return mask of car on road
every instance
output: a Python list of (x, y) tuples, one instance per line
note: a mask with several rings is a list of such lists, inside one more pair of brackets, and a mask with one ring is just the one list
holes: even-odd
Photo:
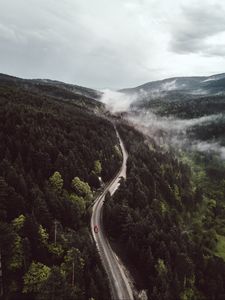
[(98, 233), (99, 230), (97, 225), (95, 225), (94, 228), (94, 232), (97, 233)]

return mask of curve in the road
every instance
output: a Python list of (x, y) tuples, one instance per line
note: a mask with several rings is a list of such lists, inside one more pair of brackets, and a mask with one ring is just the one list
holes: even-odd
[[(126, 166), (128, 155), (124, 146), (123, 142), (120, 137), (118, 131), (116, 130), (117, 135), (119, 140), (123, 156), (123, 161), (122, 166), (120, 170), (116, 176), (107, 186), (103, 192), (96, 200), (92, 208), (91, 227), (92, 234), (94, 239), (102, 261), (104, 267), (108, 276), (112, 295), (112, 299), (119, 300), (132, 300), (134, 299), (132, 290), (128, 279), (124, 271), (124, 269), (110, 245), (106, 235), (104, 231), (103, 224), (102, 213), (103, 215), (103, 207), (105, 196), (109, 191), (112, 196), (119, 187), (119, 182), (121, 177), (126, 178)], [(95, 233), (94, 228), (95, 224), (99, 227), (98, 233)]]

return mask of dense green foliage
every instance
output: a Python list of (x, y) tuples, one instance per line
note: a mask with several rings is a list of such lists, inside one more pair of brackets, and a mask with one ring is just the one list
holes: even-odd
[(75, 101), (63, 102), (51, 96), (37, 94), (32, 88), (3, 84), (0, 84), (0, 232), (0, 241), (4, 294), (3, 299), (88, 299), (92, 297), (96, 299), (109, 299), (109, 294), (106, 277), (103, 271), (94, 245), (91, 240), (88, 228), (89, 224), (88, 207), (92, 200), (96, 189), (100, 184), (98, 176), (102, 177), (103, 181), (109, 181), (121, 164), (115, 149), (118, 142), (113, 126), (110, 122), (99, 117), (89, 109), (85, 110), (80, 104)]
[[(118, 243), (124, 256), (137, 272), (141, 279), (139, 288), (146, 289), (150, 300), (172, 300), (225, 299), (225, 263), (220, 252), (222, 230), (217, 230), (223, 228), (224, 216), (224, 203), (225, 193), (223, 176), (216, 187), (211, 181), (210, 189), (207, 185), (210, 181), (206, 169), (207, 164), (197, 165), (192, 162), (187, 165), (188, 158), (183, 155), (179, 158), (172, 150), (163, 151), (150, 139), (145, 138), (139, 133), (124, 125), (118, 128), (129, 152), (127, 180), (122, 182), (120, 188), (113, 197), (108, 199), (105, 205), (104, 219), (107, 230), (111, 237)], [(220, 221), (217, 217), (220, 213)]]
[[(2, 265), (3, 299), (16, 300), (37, 300), (110, 299), (108, 284), (88, 228), (89, 224), (89, 208), (101, 183), (101, 179), (106, 183), (118, 170), (122, 157), (115, 131), (111, 123), (96, 114), (103, 108), (98, 102), (76, 94), (74, 90), (98, 97), (95, 91), (53, 82), (19, 80), (3, 76), (0, 83), (0, 257)], [(129, 152), (127, 180), (121, 182), (120, 188), (112, 198), (108, 197), (105, 205), (104, 218), (107, 231), (136, 272), (138, 287), (146, 290), (150, 299), (157, 300), (220, 300), (225, 299), (225, 166), (217, 155), (187, 151), (178, 153), (168, 147), (164, 150), (156, 145), (153, 140), (124, 125), (120, 125), (119, 130)], [(177, 95), (171, 93), (171, 97), (156, 99), (140, 105), (144, 109), (149, 108), (159, 115), (190, 119), (212, 114), (219, 114), (212, 122), (195, 125), (186, 132), (191, 138), (224, 143), (224, 120), (225, 104), (223, 96), (203, 97), (193, 97)]]

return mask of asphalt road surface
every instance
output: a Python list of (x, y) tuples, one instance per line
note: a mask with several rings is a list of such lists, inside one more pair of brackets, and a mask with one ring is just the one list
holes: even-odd
[[(119, 300), (132, 300), (134, 299), (132, 290), (127, 277), (124, 271), (124, 268), (114, 252), (111, 247), (108, 240), (103, 227), (102, 213), (105, 196), (109, 191), (112, 196), (119, 187), (119, 182), (121, 177), (126, 178), (126, 164), (128, 156), (127, 152), (121, 139), (117, 131), (116, 131), (119, 139), (122, 152), (123, 156), (123, 161), (122, 166), (120, 170), (113, 180), (107, 185), (105, 189), (102, 193), (96, 200), (93, 206), (91, 221), (91, 231), (101, 258), (104, 267), (108, 276), (111, 290), (112, 299)], [(96, 224), (98, 227), (98, 232), (93, 231)]]

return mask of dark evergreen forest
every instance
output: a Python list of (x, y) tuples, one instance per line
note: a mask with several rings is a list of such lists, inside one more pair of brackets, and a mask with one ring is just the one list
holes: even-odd
[[(107, 280), (89, 232), (89, 214), (88, 209), (100, 184), (99, 176), (105, 183), (117, 172), (120, 165), (120, 158), (117, 147), (118, 141), (112, 123), (98, 116), (94, 111), (98, 103), (79, 95), (68, 98), (66, 91), (64, 98), (68, 101), (62, 101), (55, 97), (28, 87), (2, 81), (0, 87), (0, 245), (2, 268), (3, 299), (66, 299), (110, 299)], [(64, 95), (62, 89), (60, 97)]]
[[(76, 91), (84, 95), (76, 94), (73, 86), (50, 82), (19, 80), (0, 76), (0, 258), (2, 266), (2, 275), (0, 281), (4, 300), (61, 300), (110, 299), (107, 277), (102, 267), (95, 245), (92, 240), (89, 228), (91, 204), (101, 189), (102, 182), (106, 183), (117, 173), (121, 164), (121, 154), (116, 134), (112, 123), (102, 115), (103, 105), (89, 97), (99, 98), (93, 90), (76, 87)], [(113, 197), (107, 196), (104, 209), (104, 223), (112, 244), (125, 261), (136, 279), (137, 288), (146, 290), (149, 298), (155, 300), (225, 300), (225, 179), (225, 165), (215, 153), (202, 153), (195, 151), (181, 149), (177, 151), (168, 146), (164, 148), (156, 144), (153, 140), (121, 121), (116, 125), (128, 152), (127, 181), (121, 180), (120, 188)], [(188, 133), (191, 137), (198, 135), (204, 140), (212, 137), (221, 141), (223, 137), (222, 124), (223, 118), (220, 116), (213, 126), (194, 126)], [(219, 95), (214, 106), (215, 113), (225, 108)], [(179, 104), (167, 104), (165, 113), (173, 109), (179, 111)], [(198, 116), (195, 109), (196, 101), (186, 112)], [(206, 112), (208, 108), (207, 103), (199, 102)]]
[(149, 299), (158, 300), (225, 299), (225, 259), (223, 250), (224, 240), (224, 214), (225, 210), (224, 199), (225, 193), (224, 170), (216, 159), (210, 158), (206, 159), (203, 154), (195, 154), (195, 159), (191, 160), (195, 170), (179, 155), (172, 149), (166, 151), (156, 145), (153, 141), (127, 125), (122, 125), (118, 127), (129, 153), (128, 164), (128, 177), (126, 181), (121, 182), (121, 186), (112, 198), (108, 197), (105, 208), (104, 215), (105, 225), (113, 243), (117, 244), (117, 249), (133, 270), (140, 288), (147, 290)]

